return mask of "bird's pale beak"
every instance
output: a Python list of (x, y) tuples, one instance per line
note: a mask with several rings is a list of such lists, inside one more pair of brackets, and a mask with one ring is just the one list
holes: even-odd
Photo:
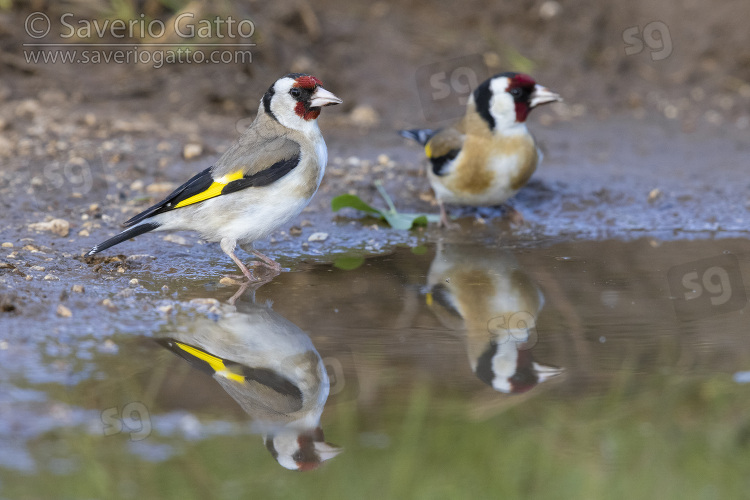
[(314, 446), (316, 451), (320, 457), (322, 462), (333, 458), (342, 452), (343, 448), (334, 445), (330, 443), (324, 442), (316, 442)]
[(343, 101), (332, 93), (323, 88), (318, 86), (312, 95), (310, 105), (312, 107), (320, 107), (342, 103)]
[(556, 93), (552, 92), (545, 87), (537, 84), (535, 87), (534, 91), (531, 95), (530, 104), (531, 108), (544, 104), (556, 101), (562, 101), (562, 98)]
[(546, 380), (559, 375), (563, 373), (565, 369), (556, 367), (542, 365), (535, 362), (534, 361), (533, 365), (539, 379), (539, 383), (546, 381)]

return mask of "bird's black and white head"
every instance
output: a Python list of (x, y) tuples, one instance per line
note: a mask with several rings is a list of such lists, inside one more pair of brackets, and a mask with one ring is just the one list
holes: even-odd
[(305, 131), (317, 126), (316, 122), (322, 107), (341, 103), (343, 101), (322, 87), (322, 82), (317, 78), (310, 75), (298, 73), (292, 73), (281, 78), (274, 83), (263, 96), (261, 105), (266, 113), (283, 125), (294, 130)]
[(558, 367), (542, 365), (534, 361), (530, 349), (523, 345), (512, 341), (498, 342), (493, 340), (487, 344), (484, 352), (473, 364), (473, 369), (479, 379), (497, 391), (508, 394), (518, 394), (526, 392), (542, 382), (563, 373), (563, 369)]
[(470, 102), (475, 104), (476, 110), (492, 131), (498, 131), (509, 130), (516, 126), (523, 125), (530, 111), (537, 106), (548, 103), (562, 100), (559, 95), (536, 83), (530, 76), (520, 73), (506, 72), (494, 76), (480, 84), (473, 93)]

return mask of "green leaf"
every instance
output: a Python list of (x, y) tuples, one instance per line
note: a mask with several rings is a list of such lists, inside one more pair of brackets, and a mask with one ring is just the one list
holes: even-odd
[(418, 226), (427, 226), (428, 222), (428, 218), (427, 215), (420, 215), (413, 219), (413, 225)]
[(356, 269), (360, 267), (365, 261), (364, 257), (358, 256), (343, 256), (335, 259), (333, 265), (337, 268), (347, 271)]
[(430, 214), (420, 214), (404, 213), (398, 212), (393, 202), (389, 196), (385, 191), (380, 181), (375, 181), (375, 185), (381, 195), (389, 207), (389, 210), (380, 210), (373, 207), (362, 200), (357, 195), (347, 194), (340, 195), (332, 199), (331, 205), (334, 213), (343, 208), (353, 208), (385, 219), (392, 228), (400, 230), (407, 230), (416, 225), (426, 226), (428, 222), (439, 222), (439, 216)]
[(379, 210), (369, 205), (356, 195), (350, 194), (344, 194), (333, 198), (331, 202), (331, 207), (334, 212), (336, 212), (343, 208), (352, 208), (373, 214), (376, 214), (382, 218), (383, 213)]

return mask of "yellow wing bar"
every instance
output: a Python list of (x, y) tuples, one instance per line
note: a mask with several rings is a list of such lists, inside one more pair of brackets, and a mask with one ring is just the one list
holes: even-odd
[(245, 377), (244, 376), (231, 372), (225, 365), (222, 359), (186, 344), (179, 342), (175, 342), (178, 347), (189, 354), (208, 363), (210, 366), (217, 374), (234, 381), (239, 382), (245, 382)]
[(197, 203), (220, 195), (224, 187), (231, 182), (242, 178), (243, 176), (242, 172), (238, 170), (238, 172), (221, 177), (215, 181), (205, 190), (178, 203), (174, 208), (178, 208)]

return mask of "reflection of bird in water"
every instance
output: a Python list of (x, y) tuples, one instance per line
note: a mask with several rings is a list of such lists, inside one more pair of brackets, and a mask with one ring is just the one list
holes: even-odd
[(472, 369), (478, 378), (498, 391), (506, 393), (521, 393), (550, 378), (561, 373), (562, 369), (535, 363), (530, 349), (536, 342), (535, 322), (544, 302), (542, 293), (521, 268), (510, 253), (484, 247), (441, 243), (429, 270), (427, 304), (438, 318), (446, 327), (465, 334), (469, 358)]
[(307, 334), (267, 306), (241, 303), (242, 312), (233, 306), (223, 305), (218, 319), (214, 320), (207, 317), (191, 317), (158, 342), (196, 367), (212, 375), (222, 387), (253, 419), (253, 427), (263, 434), (266, 448), (284, 468), (296, 470), (310, 470), (340, 453), (342, 449), (325, 442), (319, 423), (329, 392), (329, 380), (322, 360)]

